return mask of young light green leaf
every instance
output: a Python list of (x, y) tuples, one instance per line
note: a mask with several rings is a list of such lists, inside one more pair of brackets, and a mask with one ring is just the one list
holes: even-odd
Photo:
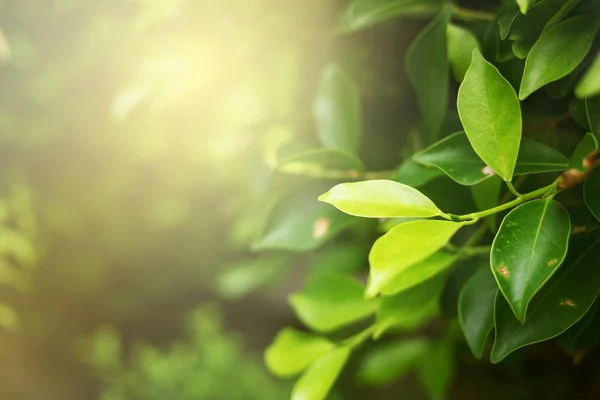
[(399, 379), (414, 366), (418, 359), (424, 356), (430, 348), (431, 344), (428, 340), (422, 339), (409, 339), (406, 340), (383, 344), (371, 350), (361, 362), (357, 374), (357, 379), (362, 383), (375, 386), (381, 386)]
[(556, 25), (545, 33), (535, 44), (531, 49), (527, 57), (519, 92), (519, 99), (524, 100), (532, 93), (547, 84), (565, 76), (574, 70), (581, 62), (589, 51), (596, 32), (600, 26), (600, 18), (594, 14), (585, 14), (568, 19)]
[(422, 186), (434, 179), (443, 175), (443, 173), (437, 168), (424, 166), (416, 162), (412, 158), (408, 158), (400, 166), (392, 178), (393, 180), (408, 186), (415, 188)]
[(594, 61), (591, 66), (583, 77), (579, 82), (575, 88), (575, 93), (577, 97), (582, 98), (595, 96), (600, 94), (600, 52), (596, 57)]
[(523, 175), (547, 172), (564, 171), (569, 168), (569, 160), (560, 152), (544, 144), (524, 137), (520, 145), (519, 153), (517, 163), (514, 171), (514, 175)]
[(450, 17), (450, 8), (445, 8), (434, 20), (421, 31), (408, 48), (405, 59), (405, 68), (409, 79), (416, 92), (419, 106), (426, 127), (431, 138), (435, 138), (444, 119), (446, 113), (448, 89), (448, 60), (447, 37), (448, 24)]
[(449, 23), (447, 32), (448, 44), (448, 58), (451, 65), (453, 74), (458, 83), (462, 81), (471, 61), (473, 49), (480, 49), (480, 47), (476, 37), (468, 30), (460, 26)]
[(528, 11), (536, 0), (516, 0), (517, 3), (519, 7), (520, 12), (523, 14), (527, 14)]
[(357, 321), (366, 317), (374, 312), (378, 304), (377, 299), (365, 299), (363, 294), (364, 286), (347, 274), (336, 273), (320, 274), (313, 277), (302, 292), (290, 296), (290, 303), (298, 317), (305, 325), (316, 331), (323, 332), (330, 332)]
[(323, 355), (310, 366), (298, 380), (295, 384), (292, 390), (291, 400), (324, 400), (331, 389), (344, 366), (351, 353), (351, 347), (339, 347)]
[(492, 270), (501, 292), (509, 303), (519, 321), (525, 321), (528, 305), (533, 297), (551, 277), (561, 264), (566, 255), (571, 225), (569, 215), (565, 208), (559, 203), (550, 199), (543, 199), (527, 202), (517, 207), (506, 215), (493, 242), (490, 261)]
[(353, 0), (343, 13), (338, 29), (339, 33), (348, 33), (382, 23), (391, 19), (404, 16), (411, 17), (428, 17), (433, 16), (441, 10), (446, 0)]
[(540, 342), (558, 336), (581, 319), (592, 305), (597, 297), (600, 286), (600, 268), (589, 268), (595, 264), (598, 258), (600, 247), (600, 239), (596, 239), (591, 245), (585, 246), (582, 253), (575, 252), (568, 257), (574, 261), (566, 262), (533, 300), (526, 320), (523, 324), (517, 319), (503, 296), (499, 292), (496, 298), (494, 318), (495, 322), (495, 342), (492, 350), (491, 363), (497, 363), (514, 351), (527, 345)]
[(280, 377), (287, 377), (297, 375), (303, 371), (318, 358), (332, 350), (336, 346), (327, 339), (313, 334), (298, 331), (292, 328), (283, 328), (277, 335), (269, 347), (265, 350), (265, 362), (268, 369), (274, 374)]
[(401, 292), (395, 295), (383, 297), (377, 312), (375, 333), (373, 337), (377, 338), (390, 329), (407, 330), (411, 330), (417, 327), (437, 314), (438, 314), (438, 298), (445, 281), (438, 276), (410, 289)]
[(494, 325), (494, 304), (498, 288), (493, 275), (487, 268), (480, 268), (465, 284), (460, 293), (458, 303), (458, 318), (466, 340), (472, 352), (475, 357), (481, 359), (483, 353), (485, 342)]
[(435, 220), (417, 220), (400, 224), (378, 239), (373, 245), (369, 255), (370, 273), (366, 295), (372, 297), (376, 295), (395, 278), (402, 274), (415, 264), (424, 260), (443, 247), (463, 224), (458, 222)]
[(329, 65), (324, 70), (320, 79), (315, 102), (314, 111), (317, 128), (317, 134), (321, 142), (325, 147), (337, 149), (353, 154), (356, 152), (362, 138), (362, 123), (360, 95), (357, 88), (345, 71), (335, 65)]
[(594, 135), (590, 133), (586, 133), (577, 146), (571, 157), (570, 163), (570, 167), (576, 169), (581, 172), (585, 172), (590, 169), (591, 166), (588, 157), (592, 155), (597, 152), (598, 148), (598, 140)]
[(512, 50), (516, 57), (524, 59), (532, 47), (538, 39), (547, 22), (560, 8), (563, 4), (565, 0), (541, 0), (531, 7), (527, 15), (521, 15), (515, 22), (511, 31), (510, 38), (513, 42)]
[(417, 190), (409, 186), (389, 180), (370, 180), (358, 182), (338, 184), (325, 194), (319, 196), (318, 200), (331, 204), (345, 213), (356, 216), (373, 218), (400, 217), (430, 217), (440, 215), (441, 212), (430, 199)]
[[(471, 187), (471, 193), (474, 201), (479, 211), (487, 210), (498, 205), (499, 198), (503, 182), (501, 178), (497, 176), (494, 176), (489, 179), (487, 179)], [(497, 228), (497, 221), (496, 214), (493, 214), (485, 217), (484, 221), (489, 227), (492, 232), (496, 232)]]
[(596, 219), (600, 221), (600, 168), (596, 167), (591, 173), (586, 180), (584, 184), (584, 195), (585, 203)]
[(457, 257), (448, 253), (443, 251), (438, 251), (424, 260), (410, 266), (403, 272), (394, 278), (380, 290), (383, 295), (392, 295), (408, 289), (436, 276), (446, 270), (456, 261)]
[(596, 138), (600, 137), (600, 95), (592, 98), (585, 98), (585, 110), (590, 130), (594, 134)]
[(344, 229), (358, 222), (360, 220), (344, 214), (327, 205), (320, 203), (314, 200), (324, 189), (324, 185), (317, 185), (293, 191), (287, 194), (277, 201), (273, 208), (269, 210), (269, 215), (259, 237), (252, 246), (253, 250), (261, 250), (274, 249), (296, 251), (310, 251), (321, 245)]
[(506, 181), (511, 181), (517, 159), (521, 137), (522, 126), (520, 104), (513, 88), (494, 66), (485, 60), (478, 50), (474, 50), (471, 64), (459, 89), (458, 96), (458, 112), (467, 136), (473, 148), (479, 157), (496, 173)]

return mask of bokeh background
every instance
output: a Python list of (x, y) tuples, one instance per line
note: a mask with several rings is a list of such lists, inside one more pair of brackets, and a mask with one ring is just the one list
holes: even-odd
[[(302, 285), (308, 270), (320, 267), (308, 256), (269, 251), (258, 256), (248, 249), (257, 226), (276, 149), (282, 144), (315, 138), (312, 105), (320, 71), (332, 60), (344, 65), (359, 85), (363, 99), (367, 141), (360, 154), (370, 170), (396, 167), (402, 158), (400, 149), (419, 115), (403, 71), (403, 54), (424, 21), (405, 20), (342, 38), (330, 33), (346, 0), (1, 0), (0, 13), (0, 399), (13, 400), (205, 400), (287, 399), (291, 382), (272, 379), (263, 366), (262, 351), (282, 325), (299, 326), (288, 305), (287, 295)], [(567, 385), (564, 379), (549, 379), (543, 357), (560, 353), (553, 348), (537, 357), (534, 365), (519, 361), (483, 370), (465, 351), (455, 390), (463, 400), (510, 383), (524, 399), (543, 383), (548, 394)], [(420, 399), (424, 395), (409, 382), (377, 390), (357, 386), (349, 372), (333, 395), (341, 399)], [(367, 248), (345, 246), (329, 257), (345, 257), (345, 268), (365, 268)], [(568, 357), (552, 369), (554, 376), (573, 374)]]

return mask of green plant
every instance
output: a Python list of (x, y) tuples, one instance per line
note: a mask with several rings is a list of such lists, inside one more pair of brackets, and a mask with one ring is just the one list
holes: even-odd
[[(324, 399), (355, 349), (369, 340), (414, 331), (441, 314), (447, 326), (439, 337), (401, 339), (368, 353), (357, 373), (361, 380), (375, 385), (395, 380), (412, 368), (431, 398), (443, 398), (452, 379), (453, 348), (462, 335), (477, 358), (488, 352), (494, 364), (522, 347), (556, 338), (565, 351), (579, 361), (598, 340), (596, 311), (600, 286), (600, 271), (595, 265), (599, 255), (600, 168), (596, 168), (600, 122), (600, 56), (599, 50), (600, 3), (592, 0), (505, 1), (501, 6), (489, 5), (489, 10), (473, 10), (442, 0), (353, 0), (342, 15), (338, 35), (354, 33), (400, 17), (433, 18), (414, 39), (405, 54), (405, 71), (415, 93), (421, 118), (408, 134), (398, 169), (368, 171), (361, 157), (364, 153), (361, 89), (341, 67), (332, 64), (325, 69), (318, 86), (315, 104), (316, 135), (320, 144), (299, 145), (291, 140), (277, 151), (265, 217), (252, 248), (257, 251), (288, 251), (307, 252), (325, 246), (310, 256), (313, 264), (306, 288), (290, 297), (291, 306), (311, 334), (285, 327), (264, 354), (268, 368), (282, 378), (301, 374), (292, 391), (292, 399)], [(365, 257), (365, 244), (370, 245), (367, 287), (358, 280)], [(272, 268), (272, 263), (257, 263), (253, 269)], [(348, 249), (360, 249), (347, 256)]]

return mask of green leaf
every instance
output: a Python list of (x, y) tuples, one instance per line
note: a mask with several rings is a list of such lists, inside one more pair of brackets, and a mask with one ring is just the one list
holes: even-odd
[(493, 65), (486, 61), (478, 51), (474, 50), (471, 64), (459, 89), (458, 96), (458, 112), (467, 136), (473, 148), (478, 155), (489, 167), (506, 181), (511, 181), (517, 159), (521, 137), (521, 112), (519, 102), (514, 90), (510, 84)]
[(480, 47), (476, 37), (468, 30), (457, 25), (449, 24), (447, 32), (448, 44), (448, 57), (452, 70), (454, 76), (458, 83), (462, 81), (471, 61), (473, 49), (480, 49)]
[(600, 95), (592, 98), (585, 98), (585, 110), (590, 129), (597, 139), (600, 135)]
[(540, 36), (547, 22), (560, 8), (563, 4), (565, 0), (542, 0), (533, 5), (527, 14), (522, 16), (515, 21), (511, 31), (510, 38), (513, 42), (513, 53), (519, 58), (524, 59)]
[(339, 347), (325, 354), (311, 365), (297, 381), (292, 390), (291, 400), (324, 400), (331, 389), (344, 366), (351, 353), (351, 348), (347, 347)]
[(598, 301), (597, 299), (584, 316), (575, 324), (557, 338), (558, 343), (562, 348), (572, 352), (578, 353), (590, 349), (595, 346), (600, 338), (600, 313), (598, 313)]
[(519, 93), (519, 99), (524, 100), (532, 93), (547, 84), (565, 76), (574, 70), (583, 60), (590, 48), (596, 32), (600, 26), (600, 20), (596, 14), (587, 14), (568, 19), (556, 25), (545, 33), (533, 46), (527, 57)]
[(287, 267), (288, 261), (287, 257), (277, 256), (266, 256), (255, 259), (242, 261), (234, 264), (226, 268), (219, 276), (217, 282), (217, 290), (222, 297), (232, 300), (243, 297), (276, 280), (289, 270)]
[(356, 216), (374, 218), (399, 217), (426, 217), (439, 216), (441, 212), (430, 199), (417, 190), (409, 186), (389, 180), (370, 180), (358, 182), (338, 184), (325, 194), (319, 196), (318, 200), (331, 204), (345, 213)]
[(600, 94), (600, 52), (596, 57), (594, 61), (591, 66), (583, 77), (579, 82), (575, 88), (575, 93), (577, 97), (582, 98), (595, 96)]
[(527, 14), (528, 11), (536, 0), (516, 0), (517, 3), (519, 7), (520, 12), (523, 14)]
[(394, 278), (380, 290), (383, 295), (392, 295), (408, 289), (436, 276), (446, 270), (456, 261), (457, 257), (446, 252), (442, 251), (438, 251), (424, 260), (410, 266), (399, 275)]
[(563, 3), (561, 7), (552, 18), (549, 19), (544, 28), (542, 32), (542, 35), (548, 31), (551, 28), (568, 16), (573, 9), (578, 5), (581, 0), (568, 0)]
[(424, 260), (435, 253), (446, 244), (463, 224), (458, 222), (435, 220), (417, 220), (400, 224), (378, 239), (373, 245), (369, 255), (370, 269), (370, 275), (366, 295), (370, 297), (377, 295), (382, 289), (395, 278), (403, 273), (415, 264)]
[(311, 364), (320, 357), (334, 349), (335, 345), (325, 338), (316, 335), (303, 332), (290, 328), (283, 328), (277, 335), (269, 347), (265, 350), (265, 362), (268, 369), (274, 374), (280, 377), (287, 377), (296, 375), (302, 372)]
[[(489, 179), (487, 179), (471, 187), (471, 191), (473, 199), (479, 211), (487, 210), (498, 205), (499, 198), (503, 181), (498, 176), (494, 176)], [(497, 221), (496, 214), (486, 216), (484, 220), (492, 232), (497, 231)]]
[(357, 372), (357, 379), (362, 383), (374, 386), (381, 386), (390, 383), (399, 379), (414, 366), (417, 361), (427, 353), (431, 345), (428, 340), (420, 339), (409, 339), (380, 345), (370, 351), (362, 361)]
[(560, 152), (542, 143), (530, 139), (524, 138), (521, 142), (519, 151), (518, 160), (515, 168), (514, 175), (523, 175), (548, 172), (563, 171), (569, 169), (569, 160)]
[(592, 171), (586, 180), (584, 184), (584, 195), (585, 203), (596, 219), (600, 221), (600, 168), (596, 167)]
[(522, 16), (519, 12), (517, 6), (508, 5), (505, 9), (501, 11), (497, 18), (497, 21), (500, 38), (501, 40), (505, 40), (509, 35), (517, 19)]
[(428, 25), (421, 31), (408, 48), (405, 60), (405, 68), (409, 79), (416, 92), (419, 106), (426, 127), (432, 139), (436, 137), (446, 113), (448, 92), (448, 64), (447, 33), (450, 16), (450, 9), (446, 8)]
[(498, 288), (493, 275), (488, 268), (480, 268), (465, 284), (460, 293), (458, 303), (458, 313), (459, 321), (468, 345), (475, 357), (481, 359), (483, 353), (485, 342), (494, 325), (494, 304)]
[(598, 140), (594, 135), (590, 133), (586, 133), (578, 144), (571, 157), (570, 163), (570, 167), (578, 170), (581, 172), (586, 172), (592, 166), (587, 164), (589, 164), (589, 160), (585, 161), (589, 156), (594, 154), (598, 149)]
[(315, 200), (319, 193), (323, 192), (325, 185), (315, 185), (311, 187), (304, 187), (283, 196), (270, 211), (264, 227), (259, 238), (252, 246), (253, 250), (260, 250), (275, 249), (297, 251), (307, 251), (315, 249), (343, 230), (360, 220), (343, 214), (333, 208)]
[(415, 162), (412, 158), (408, 158), (403, 162), (394, 175), (392, 179), (398, 182), (409, 186), (415, 188), (422, 186), (436, 178), (444, 174), (437, 168), (427, 167)]
[(305, 325), (316, 331), (323, 332), (330, 332), (362, 319), (375, 312), (378, 304), (377, 299), (365, 299), (363, 293), (364, 289), (363, 285), (350, 276), (340, 273), (331, 273), (329, 274), (319, 274), (313, 277), (302, 292), (290, 296), (290, 303), (298, 317)]
[(508, 301), (516, 316), (521, 322), (525, 321), (528, 305), (535, 294), (539, 291), (555, 272), (562, 263), (566, 255), (571, 225), (569, 215), (565, 208), (559, 203), (550, 199), (540, 199), (531, 201), (523, 204), (510, 211), (503, 220), (492, 246), (491, 255), (491, 267), (501, 292)]
[(443, 286), (444, 280), (439, 277), (428, 280), (419, 285), (392, 296), (384, 296), (377, 311), (376, 324), (374, 335), (375, 338), (379, 338), (382, 334), (390, 329), (405, 330), (411, 330), (419, 326), (436, 315), (438, 312), (438, 298)]
[(427, 393), (429, 399), (436, 400), (440, 400), (446, 398), (454, 373), (454, 344), (453, 335), (450, 330), (442, 340), (431, 346), (428, 352), (419, 361), (417, 367), (417, 375), (420, 382)]
[(473, 150), (466, 135), (461, 131), (452, 134), (435, 143), (429, 147), (413, 155), (413, 160), (422, 164), (438, 168), (455, 181), (463, 185), (474, 185), (494, 175), (494, 172), (488, 167), (485, 164)]
[(362, 161), (354, 156), (337, 149), (313, 149), (305, 151), (286, 157), (276, 166), (276, 170), (291, 171), (296, 171), (311, 170), (322, 171), (334, 169), (347, 170), (363, 170), (364, 168)]
[(574, 262), (566, 262), (532, 301), (527, 320), (523, 323), (516, 319), (509, 305), (500, 293), (496, 296), (495, 313), (495, 327), (496, 337), (491, 356), (492, 363), (497, 363), (514, 351), (527, 345), (540, 342), (558, 336), (582, 318), (593, 303), (597, 297), (600, 286), (600, 268), (592, 268), (597, 262), (600, 239), (596, 239), (592, 245), (586, 247), (582, 253), (574, 252), (568, 258), (574, 258)]
[(337, 149), (353, 154), (357, 151), (362, 137), (362, 122), (360, 96), (357, 88), (348, 75), (342, 69), (335, 65), (329, 65), (324, 70), (320, 79), (316, 97), (314, 111), (317, 128), (317, 134), (321, 142), (325, 147)]
[(347, 33), (379, 24), (394, 18), (403, 17), (429, 17), (438, 13), (443, 7), (445, 0), (353, 0), (343, 13), (338, 29), (342, 33)]
[(449, 320), (453, 320), (458, 318), (458, 303), (460, 292), (470, 277), (478, 270), (482, 268), (489, 269), (489, 254), (471, 258), (459, 260), (448, 273), (445, 277), (446, 281), (439, 300), (439, 305), (442, 316)]

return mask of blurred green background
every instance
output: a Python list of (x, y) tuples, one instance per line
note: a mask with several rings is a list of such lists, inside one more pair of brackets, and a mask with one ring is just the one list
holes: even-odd
[[(405, 49), (424, 22), (407, 20), (342, 38), (330, 34), (345, 0), (1, 0), (0, 11), (0, 399), (13, 400), (189, 400), (287, 399), (291, 383), (271, 378), (263, 366), (262, 351), (283, 325), (299, 326), (288, 305), (287, 295), (302, 285), (307, 270), (321, 266), (311, 261), (311, 256), (270, 251), (257, 256), (248, 249), (260, 219), (276, 149), (287, 143), (309, 141), (314, 137), (312, 105), (320, 70), (332, 59), (342, 64), (358, 82), (363, 97), (367, 142), (360, 154), (370, 170), (392, 168), (402, 159), (400, 148), (419, 115), (402, 68)], [(469, 387), (486, 385), (486, 378), (519, 384), (529, 364), (510, 364), (484, 372), (465, 353), (457, 398), (469, 398)], [(348, 374), (332, 398), (423, 398), (415, 388), (358, 389)], [(330, 253), (329, 264), (342, 254), (347, 269), (365, 268), (367, 250), (347, 240)], [(544, 381), (548, 394), (564, 383), (540, 372), (527, 377), (532, 388)], [(543, 358), (533, 367), (543, 369)]]

